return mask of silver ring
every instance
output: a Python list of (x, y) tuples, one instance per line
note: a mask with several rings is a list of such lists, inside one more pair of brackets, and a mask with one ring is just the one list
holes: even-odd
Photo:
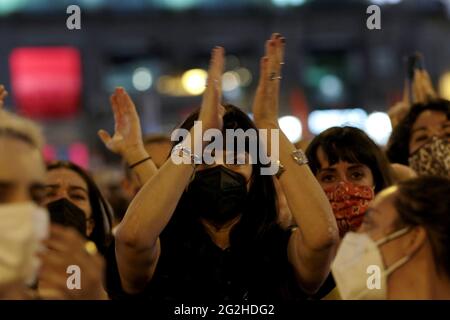
[(286, 63), (284, 62), (280, 62), (280, 65), (284, 65)]
[(281, 76), (271, 76), (270, 79), (270, 81), (279, 80), (283, 79), (282, 78)]

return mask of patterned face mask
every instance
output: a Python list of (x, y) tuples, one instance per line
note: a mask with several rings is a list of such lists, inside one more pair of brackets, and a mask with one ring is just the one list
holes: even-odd
[(450, 141), (446, 138), (440, 138), (434, 137), (412, 154), (409, 158), (409, 165), (419, 176), (426, 175), (432, 175), (437, 176), (450, 177)]
[(370, 203), (374, 197), (374, 188), (369, 186), (358, 185), (348, 182), (340, 182), (337, 184), (324, 190), (331, 204), (338, 226), (341, 239), (348, 231), (356, 231), (362, 223), (364, 215)]

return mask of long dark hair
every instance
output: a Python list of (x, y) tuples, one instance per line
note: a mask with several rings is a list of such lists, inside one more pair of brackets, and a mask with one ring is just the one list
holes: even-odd
[(344, 127), (333, 127), (326, 130), (321, 133), (313, 139), (306, 150), (306, 155), (309, 161), (309, 165), (315, 176), (321, 167), (318, 157), (318, 149), (322, 149), (330, 165), (333, 165), (340, 161), (346, 161), (350, 163), (359, 163), (368, 166), (374, 178), (375, 188), (375, 194), (393, 183), (392, 175), (390, 165), (381, 149), (369, 138), (365, 132), (355, 127), (346, 126)]
[(450, 118), (450, 101), (442, 99), (438, 99), (425, 104), (417, 104), (413, 105), (407, 114), (394, 129), (389, 140), (386, 153), (389, 160), (393, 163), (398, 163), (406, 165), (409, 165), (408, 160), (410, 153), (409, 147), (411, 136), (412, 127), (421, 113), (428, 110), (443, 112), (449, 120)]
[(111, 208), (91, 176), (84, 169), (73, 163), (68, 161), (55, 161), (47, 164), (47, 171), (64, 168), (70, 170), (76, 173), (84, 180), (88, 187), (89, 200), (92, 210), (93, 217), (95, 224), (89, 239), (95, 243), (100, 253), (104, 254), (112, 239), (112, 234), (111, 230), (112, 226), (112, 218), (113, 216)]
[(449, 212), (450, 204), (450, 179), (445, 177), (431, 176), (423, 176), (398, 183), (398, 190), (395, 197), (394, 204), (399, 217), (397, 223), (398, 227), (409, 226), (421, 226), (426, 229), (427, 235), (431, 245), (434, 259), (438, 270), (450, 277), (450, 216)]
[[(267, 239), (267, 235), (278, 228), (277, 219), (276, 194), (272, 176), (268, 175), (261, 175), (260, 170), (265, 166), (258, 160), (252, 166), (252, 171), (251, 184), (248, 195), (248, 200), (243, 212), (240, 220), (233, 229), (230, 236), (230, 245), (237, 244), (241, 249), (247, 245), (252, 247), (263, 239)], [(242, 111), (238, 107), (229, 104), (224, 105), (226, 112), (223, 118), (223, 135), (225, 138), (225, 129), (240, 129), (244, 130), (253, 129), (258, 132), (256, 127), (251, 119)], [(191, 223), (192, 217), (189, 213), (184, 205), (182, 197), (175, 211), (173, 219), (182, 220), (186, 223)], [(199, 109), (190, 114), (186, 120), (178, 127), (181, 129), (190, 130), (193, 126), (199, 115)], [(180, 141), (174, 141), (174, 146)], [(248, 139), (245, 146), (248, 147)], [(259, 147), (259, 136), (257, 136), (258, 142)]]

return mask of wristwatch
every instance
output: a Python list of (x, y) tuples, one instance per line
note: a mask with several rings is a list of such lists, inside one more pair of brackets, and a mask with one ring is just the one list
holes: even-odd
[(297, 162), (298, 165), (304, 165), (308, 163), (308, 160), (305, 154), (301, 149), (296, 149), (292, 154), (293, 159)]
[(191, 149), (184, 146), (180, 143), (175, 146), (172, 150), (172, 154), (174, 153), (178, 153), (178, 156), (183, 157), (188, 157), (190, 160), (189, 164), (190, 163), (193, 167), (195, 169), (197, 165), (198, 165), (202, 163), (202, 161), (201, 157), (192, 152)]

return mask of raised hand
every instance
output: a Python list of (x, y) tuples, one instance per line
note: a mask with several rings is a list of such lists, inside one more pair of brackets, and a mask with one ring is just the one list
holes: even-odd
[(402, 100), (396, 103), (392, 106), (389, 108), (388, 113), (389, 116), (391, 121), (392, 128), (395, 128), (408, 112), (410, 108), (411, 103), (410, 102), (410, 92), (409, 85), (408, 81), (405, 81), (404, 87), (403, 98)]
[(423, 69), (416, 69), (415, 71), (413, 87), (413, 103), (426, 103), (436, 98), (437, 94), (433, 87), (432, 82), (429, 75), (427, 71)]
[(221, 104), (222, 91), (221, 86), (225, 60), (224, 55), (224, 49), (221, 47), (215, 47), (212, 51), (208, 73), (207, 86), (203, 95), (199, 119), (202, 123), (203, 130), (211, 129), (212, 128), (221, 130), (223, 125), (223, 117), (225, 110)]
[(115, 131), (113, 136), (111, 137), (109, 133), (104, 130), (99, 130), (98, 135), (109, 150), (113, 152), (122, 155), (124, 158), (129, 153), (139, 149), (143, 149), (143, 145), (140, 121), (135, 106), (133, 102), (127, 93), (122, 87), (117, 87), (110, 98), (115, 124)]
[(396, 127), (399, 122), (404, 118), (409, 111), (412, 104), (419, 103), (427, 103), (439, 97), (434, 88), (430, 77), (428, 73), (425, 69), (414, 69), (414, 75), (413, 80), (411, 88), (412, 101), (410, 101), (410, 91), (408, 82), (405, 82), (403, 100), (395, 104), (389, 109), (388, 113), (391, 120), (392, 127)]
[(4, 99), (7, 97), (8, 93), (2, 84), (1, 86), (0, 84), (0, 110), (4, 105)]
[(282, 65), (284, 64), (284, 58), (285, 38), (278, 34), (273, 34), (270, 40), (266, 41), (266, 52), (260, 63), (260, 77), (253, 106), (254, 121), (259, 128), (262, 128), (268, 125), (278, 127), (278, 118), (279, 98), (281, 74)]

